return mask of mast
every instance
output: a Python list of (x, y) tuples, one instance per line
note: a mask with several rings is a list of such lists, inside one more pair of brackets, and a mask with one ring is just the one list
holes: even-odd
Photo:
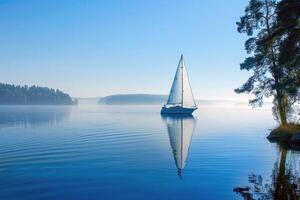
[(183, 54), (181, 54), (181, 79), (182, 85), (181, 83), (182, 88), (181, 89), (182, 94), (181, 97), (181, 107), (183, 107)]

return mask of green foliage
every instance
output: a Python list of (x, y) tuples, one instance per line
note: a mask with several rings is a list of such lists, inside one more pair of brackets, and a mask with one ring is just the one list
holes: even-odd
[(279, 65), (283, 66), (285, 70), (285, 74), (284, 85), (287, 85), (286, 90), (291, 98), (299, 98), (300, 76), (300, 0), (283, 0), (278, 4), (277, 13), (278, 13), (276, 29), (277, 30), (276, 35), (282, 36), (282, 39), (280, 47)]
[(274, 26), (275, 22), (275, 10), (276, 2), (272, 0), (263, 1), (261, 0), (251, 0), (245, 10), (245, 15), (240, 18), (240, 22), (237, 22), (237, 30), (241, 33), (245, 33), (249, 36), (251, 36), (245, 43), (245, 48), (248, 54), (252, 55), (246, 58), (244, 62), (240, 66), (241, 70), (253, 71), (253, 75), (239, 88), (235, 90), (238, 93), (251, 93), (255, 95), (254, 99), (250, 100), (250, 103), (254, 105), (261, 105), (264, 97), (268, 97), (275, 94), (273, 90), (276, 86), (276, 81), (272, 75), (277, 67), (276, 55), (274, 45), (276, 42), (276, 40), (271, 41), (264, 41), (272, 32), (271, 26)]
[(77, 101), (73, 101), (71, 97), (67, 94), (57, 89), (56, 90), (45, 87), (41, 87), (35, 86), (28, 87), (27, 85), (23, 86), (17, 86), (8, 84), (4, 84), (0, 83), (0, 104), (7, 104), (14, 105), (12, 104), (30, 105), (36, 105), (34, 104), (43, 105), (69, 105), (77, 103), (75, 102)]

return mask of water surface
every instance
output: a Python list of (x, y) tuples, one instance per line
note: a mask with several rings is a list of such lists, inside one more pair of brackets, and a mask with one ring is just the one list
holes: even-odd
[(265, 139), (270, 129), (276, 126), (270, 109), (253, 110), (248, 108), (230, 108), (200, 107), (193, 117), (183, 118), (164, 117), (159, 114), (160, 106), (90, 106), (86, 105), (77, 107), (51, 106), (0, 106), (0, 199), (217, 199), (242, 199), (232, 191), (235, 186), (246, 186), (248, 182), (248, 175), (252, 173), (259, 174), (266, 179), (270, 178), (274, 165), (278, 160), (279, 148)]

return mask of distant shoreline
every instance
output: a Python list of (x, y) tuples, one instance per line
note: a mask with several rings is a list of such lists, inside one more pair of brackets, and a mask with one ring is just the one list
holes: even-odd
[(70, 95), (60, 90), (46, 87), (35, 86), (35, 85), (31, 86), (23, 85), (24, 86), (10, 84), (0, 83), (0, 105), (74, 105), (78, 104), (77, 99), (73, 99)]

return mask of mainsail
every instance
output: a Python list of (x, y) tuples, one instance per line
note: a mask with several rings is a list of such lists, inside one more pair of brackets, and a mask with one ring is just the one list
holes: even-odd
[(173, 82), (169, 96), (167, 103), (167, 104), (172, 105), (179, 105), (182, 107), (191, 108), (195, 108), (196, 106), (194, 99), (187, 72), (185, 64), (183, 59), (183, 55), (181, 55), (181, 56), (176, 73)]

